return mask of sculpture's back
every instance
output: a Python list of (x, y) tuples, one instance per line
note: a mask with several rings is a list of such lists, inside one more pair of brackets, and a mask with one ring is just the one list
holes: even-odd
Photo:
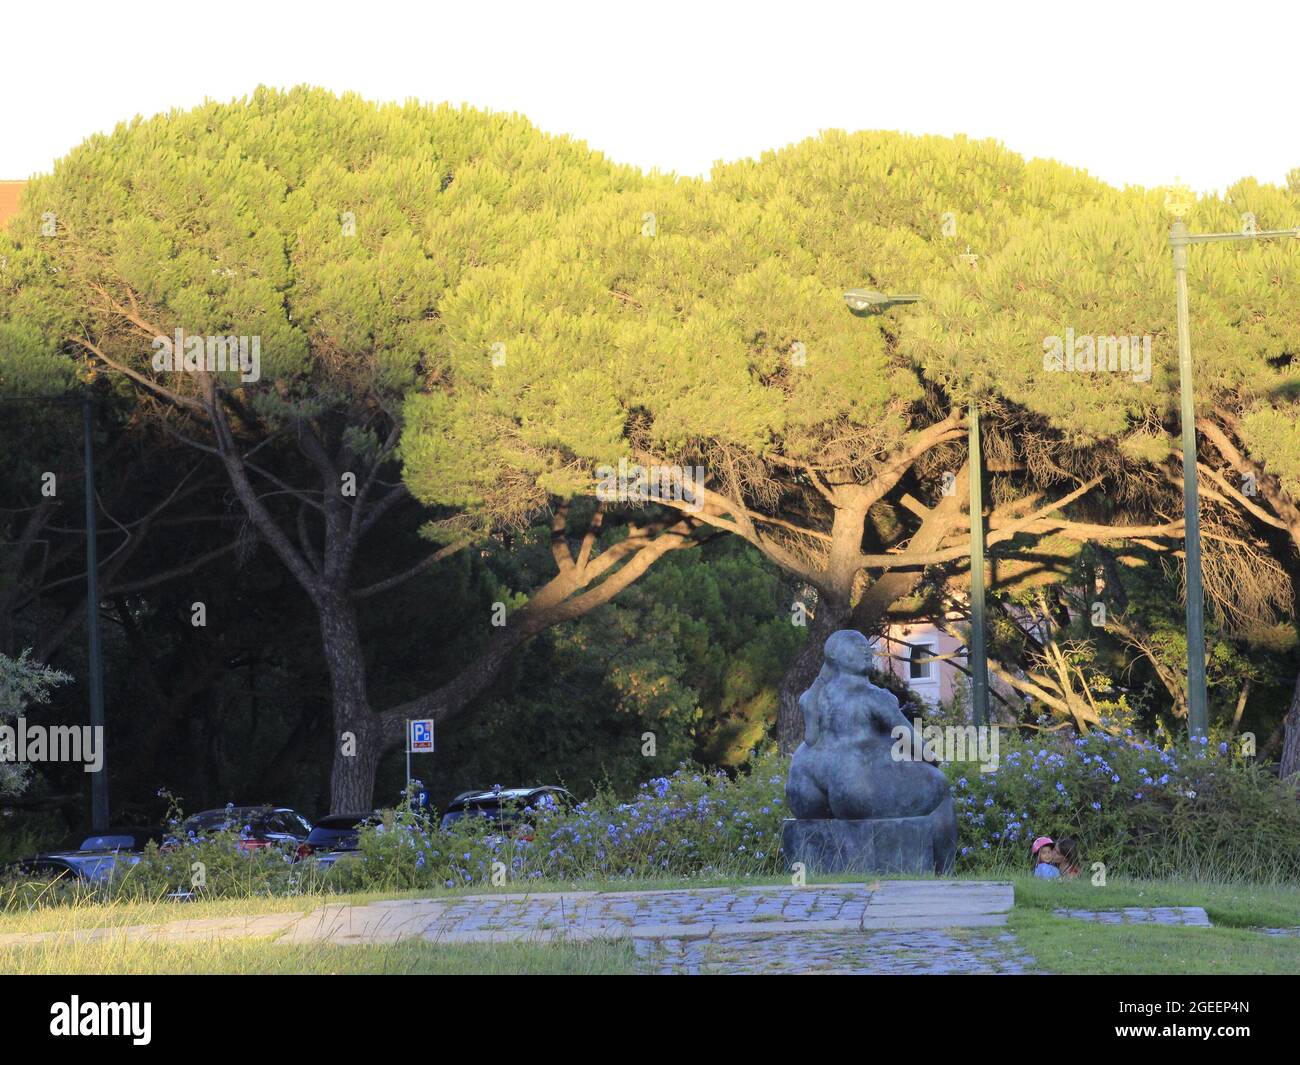
[(783, 849), (790, 862), (801, 861), (812, 871), (913, 872), (948, 872), (955, 858), (956, 836), (955, 810), (944, 773), (934, 764), (895, 757), (896, 750), (912, 751), (911, 729), (892, 694), (872, 684), (865, 674), (872, 658), (866, 638), (854, 630), (840, 630), (827, 639), (825, 667), (799, 702), (805, 718), (806, 737), (792, 758), (786, 791), (791, 817), (784, 825)]

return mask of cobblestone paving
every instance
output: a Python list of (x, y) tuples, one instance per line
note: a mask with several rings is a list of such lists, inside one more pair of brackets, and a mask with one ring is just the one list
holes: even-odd
[(1055, 916), (1111, 924), (1127, 924), (1150, 923), (1165, 925), (1211, 927), (1211, 923), (1203, 907), (1131, 907), (1119, 910), (1107, 911), (1057, 909), (1053, 911)]
[(1300, 927), (1284, 927), (1280, 928), (1261, 928), (1256, 930), (1266, 935), (1277, 936), (1283, 936), (1300, 937)]
[(526, 929), (590, 931), (641, 927), (827, 921), (860, 923), (871, 894), (852, 884), (843, 888), (814, 888), (741, 891), (705, 889), (621, 894), (617, 893), (479, 897), (456, 900), (444, 904), (435, 922), (436, 930), (445, 934)]
[(976, 930), (965, 932), (913, 930), (853, 934), (826, 932), (738, 935), (709, 940), (635, 940), (637, 954), (645, 972), (663, 975), (764, 974), (877, 974), (882, 975), (1023, 974), (1036, 964), (1034, 959), (1025, 953), (1011, 933)]

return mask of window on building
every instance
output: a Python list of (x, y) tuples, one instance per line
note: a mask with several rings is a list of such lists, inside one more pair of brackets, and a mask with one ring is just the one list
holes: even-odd
[(913, 680), (929, 680), (935, 678), (933, 658), (935, 647), (934, 643), (918, 643), (912, 645), (909, 660), (909, 678)]

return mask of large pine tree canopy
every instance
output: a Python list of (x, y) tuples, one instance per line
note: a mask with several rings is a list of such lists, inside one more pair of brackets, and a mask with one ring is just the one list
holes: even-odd
[[(70, 373), (68, 355), (150, 376), (148, 339), (174, 333), (260, 335), (263, 377), (284, 397), (342, 392), (381, 400), (410, 393), (404, 454), (410, 483), (422, 497), (516, 518), (548, 497), (589, 487), (592, 466), (644, 451), (867, 466), (938, 416), (933, 397), (956, 408), (974, 394), (1034, 414), (1078, 444), (1108, 439), (1147, 459), (1159, 455), (1177, 375), (1160, 193), (1110, 187), (1057, 163), (1027, 162), (994, 142), (885, 133), (830, 133), (760, 158), (718, 166), (707, 180), (637, 174), (568, 139), (545, 136), (520, 117), (411, 103), (382, 105), (303, 88), (132, 121), (82, 144), (28, 188), (23, 214), (4, 235), (0, 373), (7, 389)], [(1291, 243), (1198, 247), (1190, 260), (1199, 404), (1208, 411), (1231, 406), (1252, 455), (1300, 489), (1300, 447), (1295, 438), (1297, 302), (1288, 297), (1300, 256)], [(1071, 329), (1077, 334), (1152, 336), (1153, 381), (1111, 373), (1064, 377), (1043, 372), (1043, 338)], [(1296, 223), (1300, 181), (1282, 189), (1247, 180), (1196, 207), (1193, 229), (1236, 229), (1248, 210), (1263, 229)], [(852, 284), (924, 295), (924, 303), (900, 315), (859, 320), (845, 313), (840, 293)], [(183, 395), (193, 383), (173, 374), (165, 385)]]

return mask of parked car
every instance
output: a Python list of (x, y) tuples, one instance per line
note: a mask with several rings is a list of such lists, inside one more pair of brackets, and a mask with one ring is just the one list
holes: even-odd
[(234, 832), (239, 834), (238, 848), (252, 852), (275, 846), (282, 846), (293, 852), (309, 837), (313, 827), (308, 819), (292, 808), (265, 806), (233, 806), (199, 812), (185, 819), (181, 824), (177, 834), (167, 840), (165, 847), (175, 847), (184, 839), (221, 832)]
[(142, 852), (150, 841), (162, 844), (166, 837), (165, 831), (160, 827), (114, 827), (107, 829), (102, 833), (81, 837), (81, 841), (76, 849), (80, 851)]
[(295, 857), (299, 860), (313, 859), (319, 868), (329, 868), (343, 855), (358, 851), (360, 831), (364, 825), (377, 822), (379, 814), (357, 814), (329, 815), (318, 820), (307, 837), (297, 848)]
[(84, 837), (64, 848), (12, 862), (0, 869), (0, 877), (47, 880), (68, 878), (92, 882), (107, 880), (120, 864), (132, 865), (139, 861), (139, 855), (151, 840), (160, 842), (164, 836), (162, 829), (129, 827), (108, 829), (104, 832)]
[(576, 804), (574, 797), (565, 789), (555, 786), (540, 786), (531, 788), (514, 788), (464, 792), (452, 800), (442, 818), (441, 825), (444, 829), (466, 817), (478, 816), (495, 819), (507, 833), (515, 833), (531, 825), (530, 812), (550, 803), (566, 809)]

